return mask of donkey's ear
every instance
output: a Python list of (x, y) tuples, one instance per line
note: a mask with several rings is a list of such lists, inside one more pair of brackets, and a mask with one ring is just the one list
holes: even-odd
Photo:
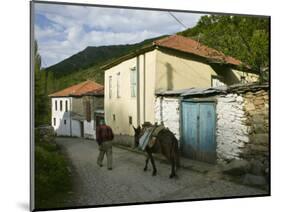
[(132, 126), (135, 132), (137, 131), (137, 127), (136, 129), (132, 124)]

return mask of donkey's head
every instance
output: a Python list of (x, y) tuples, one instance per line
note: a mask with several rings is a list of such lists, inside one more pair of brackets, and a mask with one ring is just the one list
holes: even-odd
[(133, 125), (134, 133), (135, 133), (134, 136), (134, 147), (137, 148), (139, 144), (139, 140), (142, 134), (142, 130), (140, 126), (139, 125), (136, 129)]

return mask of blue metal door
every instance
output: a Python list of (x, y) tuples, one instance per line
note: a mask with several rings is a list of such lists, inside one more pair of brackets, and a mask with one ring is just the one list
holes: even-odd
[(182, 101), (182, 123), (181, 127), (182, 141), (182, 152), (184, 156), (194, 159), (204, 161), (211, 163), (215, 163), (216, 159), (216, 150), (215, 133), (216, 127), (215, 106), (213, 102), (202, 102)]

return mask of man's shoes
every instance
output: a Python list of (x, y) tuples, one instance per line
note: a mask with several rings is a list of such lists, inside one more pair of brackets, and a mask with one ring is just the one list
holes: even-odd
[(108, 170), (112, 170), (112, 168), (108, 168)]

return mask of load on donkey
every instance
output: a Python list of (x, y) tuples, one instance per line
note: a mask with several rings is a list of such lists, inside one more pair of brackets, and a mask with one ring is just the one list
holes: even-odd
[(133, 127), (135, 132), (135, 146), (140, 148), (147, 153), (147, 157), (145, 163), (144, 171), (146, 171), (150, 159), (153, 169), (152, 175), (155, 176), (157, 172), (154, 159), (152, 153), (162, 153), (168, 160), (171, 164), (171, 171), (170, 178), (176, 177), (176, 171), (179, 167), (179, 154), (178, 141), (173, 133), (167, 128), (162, 125), (156, 125), (158, 124), (153, 125), (149, 122), (145, 122), (142, 127), (138, 126), (137, 128)]

